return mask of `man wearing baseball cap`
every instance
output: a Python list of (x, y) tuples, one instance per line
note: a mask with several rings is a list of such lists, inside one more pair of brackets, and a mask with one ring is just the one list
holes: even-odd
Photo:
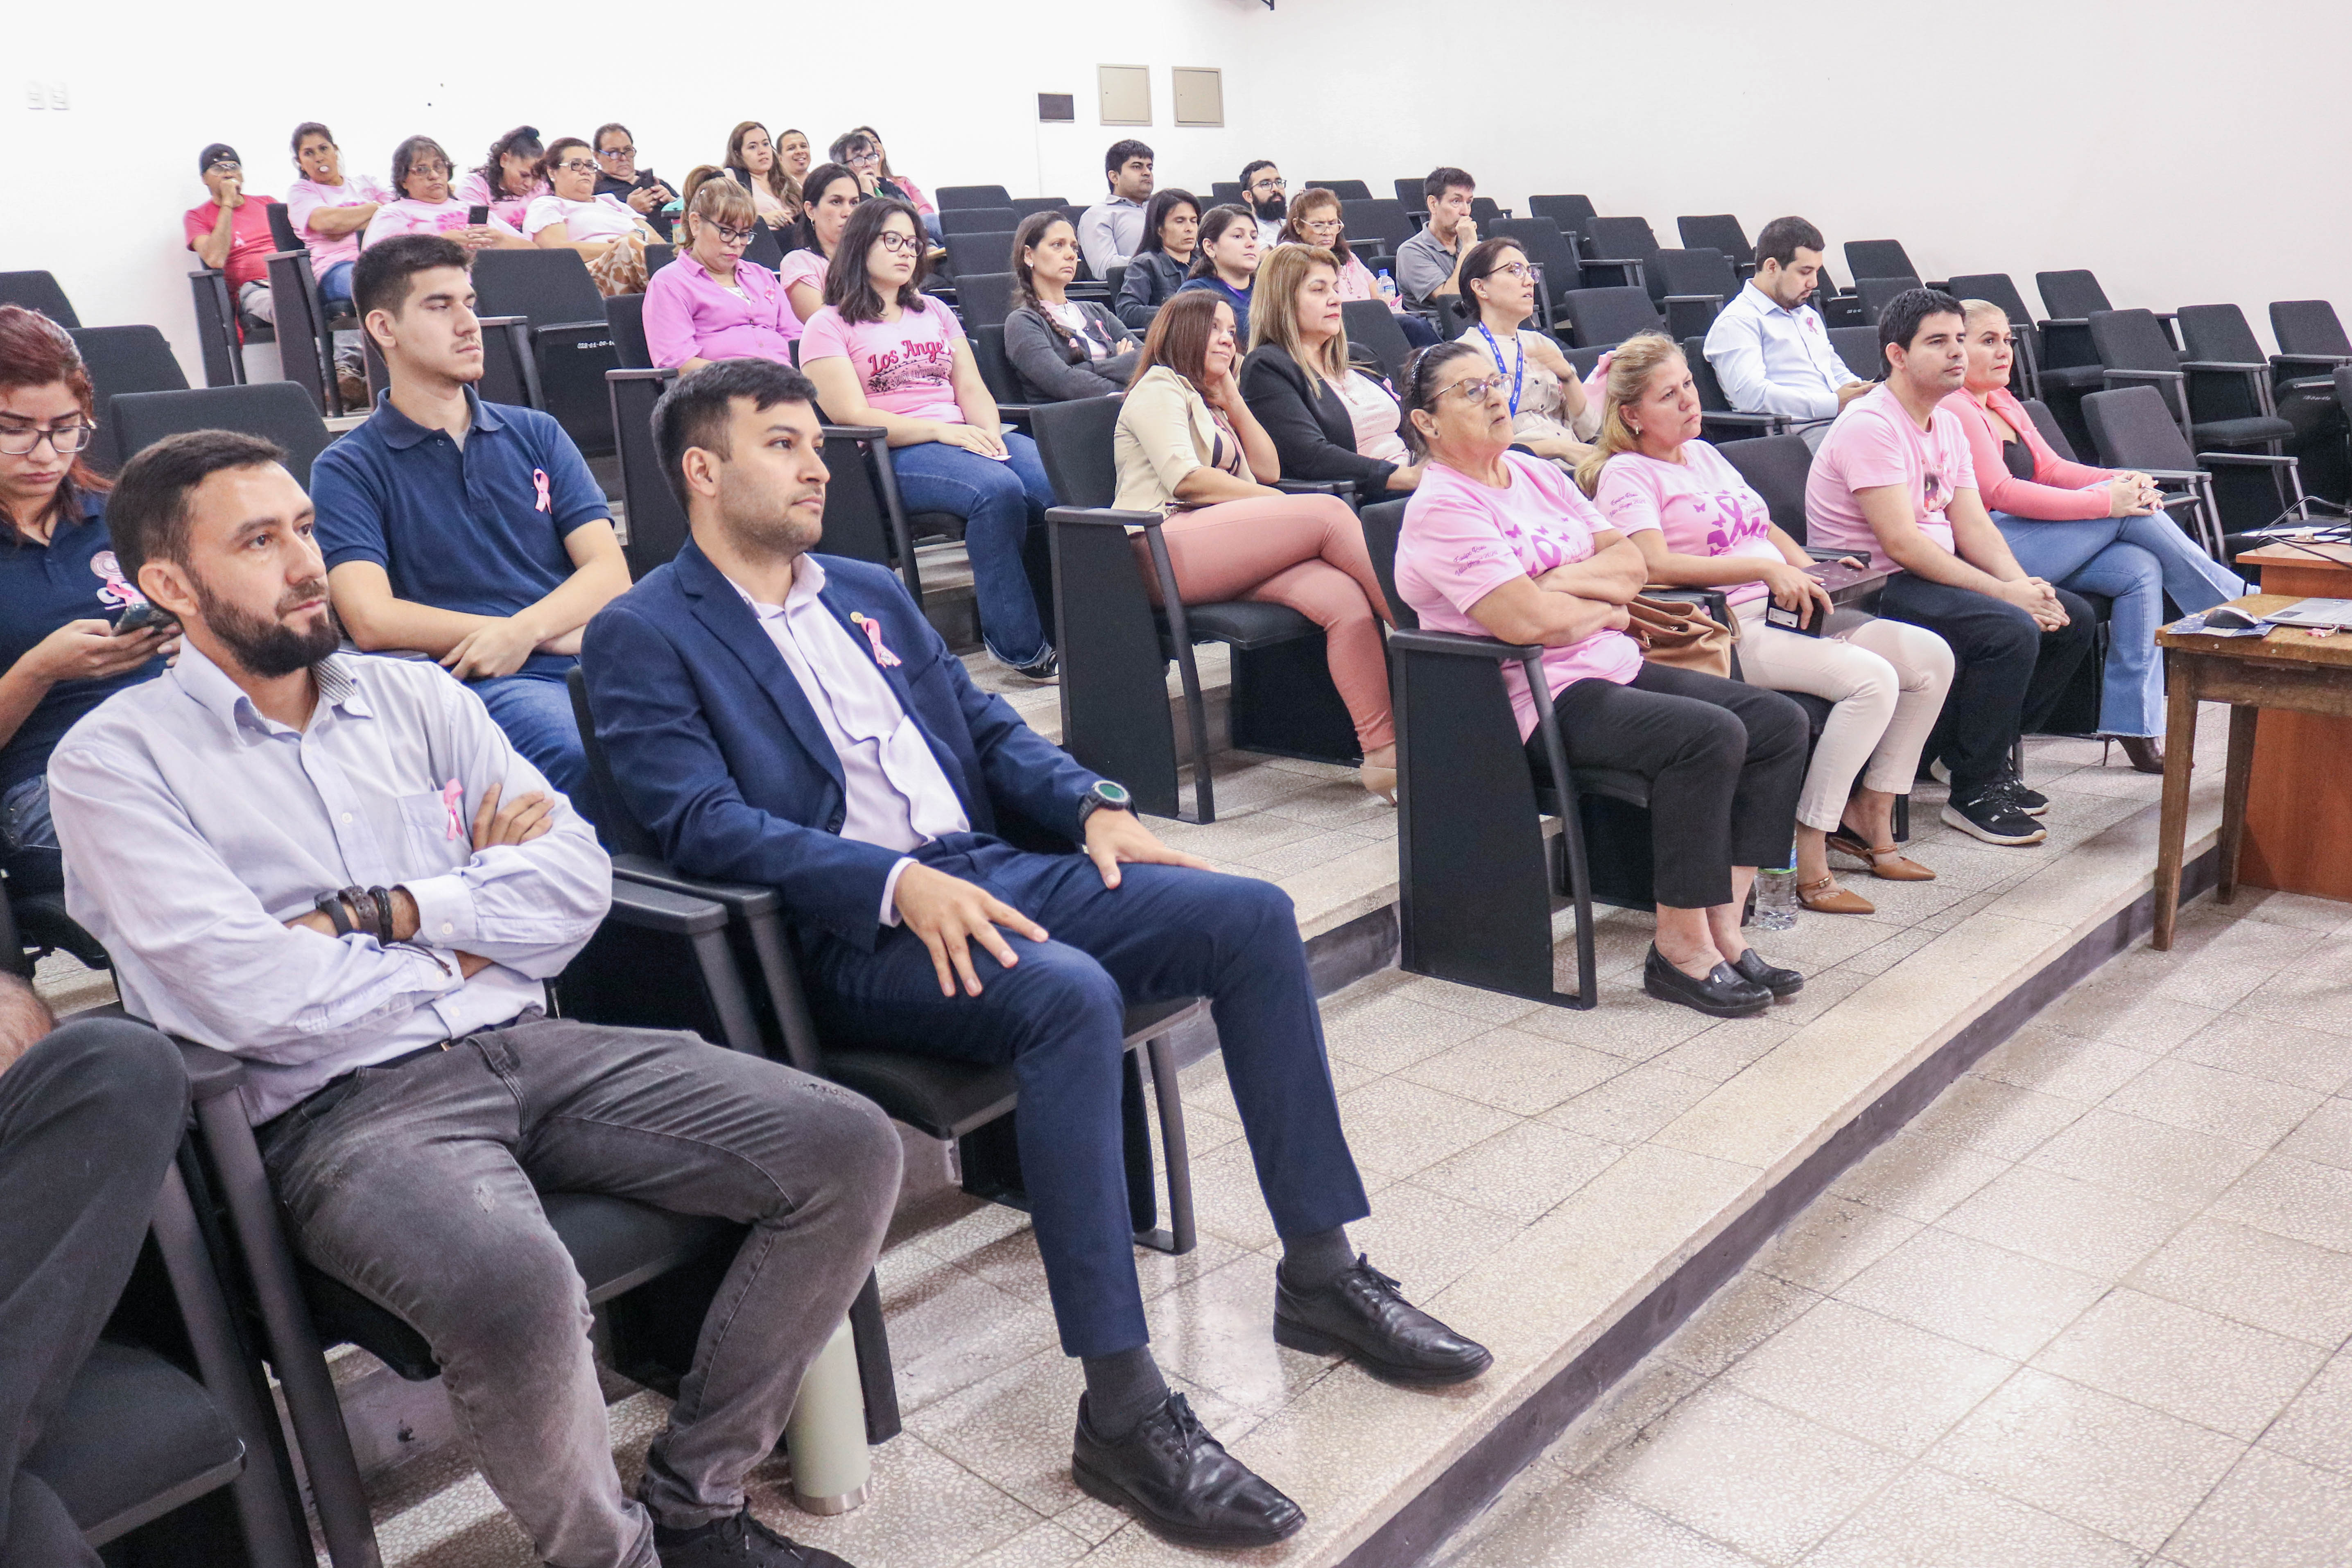
[(199, 171), (210, 196), (183, 215), (186, 244), (206, 267), (222, 269), (245, 321), (274, 323), (274, 305), (268, 277), (268, 258), (277, 250), (266, 212), (273, 198), (245, 195), (241, 160), (233, 146), (217, 142), (206, 146), (199, 156)]

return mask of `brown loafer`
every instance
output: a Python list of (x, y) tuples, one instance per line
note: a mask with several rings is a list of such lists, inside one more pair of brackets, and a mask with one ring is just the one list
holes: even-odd
[(1814, 913), (1864, 915), (1874, 913), (1875, 907), (1871, 901), (1858, 894), (1839, 886), (1833, 876), (1825, 876), (1817, 882), (1797, 884), (1795, 890), (1798, 899), (1806, 910)]
[(1883, 879), (1912, 881), (1935, 879), (1936, 875), (1932, 870), (1907, 858), (1894, 845), (1875, 847), (1868, 845), (1849, 828), (1842, 827), (1826, 837), (1826, 847), (1831, 849), (1864, 862), (1874, 875)]

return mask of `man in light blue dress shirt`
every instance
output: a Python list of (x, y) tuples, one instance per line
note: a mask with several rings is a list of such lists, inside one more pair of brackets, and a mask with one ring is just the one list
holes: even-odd
[[(549, 1562), (602, 1568), (693, 1568), (721, 1563), (830, 1568), (841, 1560), (787, 1542), (750, 1518), (742, 1478), (773, 1448), (806, 1368), (845, 1314), (877, 1253), (898, 1189), (899, 1146), (879, 1109), (837, 1087), (685, 1035), (546, 1018), (543, 987), (589, 940), (611, 901), (610, 864), (587, 825), (509, 741), (478, 698), (432, 663), (341, 654), (308, 500), (266, 440), (208, 430), (158, 442), (127, 464), (110, 502), (110, 528), (124, 574), (183, 625), (186, 644), (177, 667), (85, 716), (52, 753), (52, 801), (71, 913), (107, 946), (131, 1013), (247, 1061), (246, 1107), (298, 1251), (424, 1334), (476, 1441), (483, 1475)], [(536, 1195), (552, 1189), (611, 1193), (750, 1226), (635, 1500), (615, 1474), (580, 1278)]]
[(1824, 240), (1818, 229), (1800, 216), (1774, 219), (1759, 235), (1754, 278), (1721, 310), (1706, 338), (1704, 353), (1731, 408), (1742, 412), (1779, 414), (1801, 422), (1797, 430), (1816, 450), (1829, 425), (1846, 405), (1877, 384), (1859, 377), (1836, 353), (1819, 313), (1807, 303), (1821, 280)]

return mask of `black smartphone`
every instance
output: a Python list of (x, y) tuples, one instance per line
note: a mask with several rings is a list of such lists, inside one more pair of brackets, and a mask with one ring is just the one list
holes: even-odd
[(131, 635), (153, 626), (176, 626), (176, 618), (150, 602), (142, 600), (127, 607), (112, 625), (111, 633), (117, 637)]
[(470, 226), (478, 226), (486, 225), (489, 219), (489, 207), (478, 205), (468, 207), (467, 221)]
[(1768, 625), (1804, 636), (1818, 637), (1822, 635), (1822, 624), (1827, 617), (1817, 604), (1812, 605), (1809, 624), (1801, 624), (1799, 609), (1783, 609), (1777, 602), (1768, 602), (1764, 616)]

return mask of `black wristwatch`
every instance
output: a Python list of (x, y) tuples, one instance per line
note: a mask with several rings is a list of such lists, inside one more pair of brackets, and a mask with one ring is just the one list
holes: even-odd
[(1080, 799), (1078, 809), (1078, 826), (1082, 836), (1091, 816), (1098, 809), (1109, 809), (1132, 812), (1132, 795), (1123, 786), (1108, 780), (1097, 780)]

